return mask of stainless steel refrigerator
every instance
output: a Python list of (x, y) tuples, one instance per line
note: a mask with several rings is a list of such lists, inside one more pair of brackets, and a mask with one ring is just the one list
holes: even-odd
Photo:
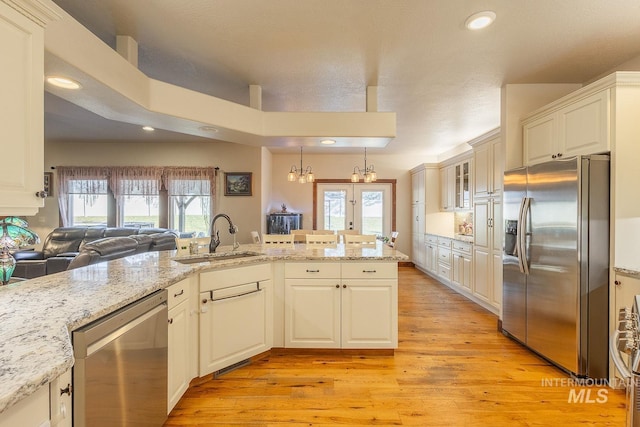
[(502, 327), (504, 332), (561, 368), (580, 377), (608, 378), (609, 212), (609, 155), (592, 155), (564, 159), (507, 171), (504, 176), (503, 312)]

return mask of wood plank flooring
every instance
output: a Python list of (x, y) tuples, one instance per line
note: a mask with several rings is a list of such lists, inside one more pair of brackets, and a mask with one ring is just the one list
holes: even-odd
[[(359, 355), (328, 352), (297, 354), (282, 350), (274, 350), (250, 364), (220, 377), (191, 387), (171, 413), (165, 426), (352, 426), (366, 425), (387, 426), (623, 426), (625, 422), (625, 392), (604, 387), (571, 387), (567, 375), (497, 331), (497, 317), (413, 268), (401, 267), (399, 275), (399, 346), (394, 355)], [(545, 380), (556, 385), (543, 385)], [(569, 402), (572, 392), (575, 402)]]

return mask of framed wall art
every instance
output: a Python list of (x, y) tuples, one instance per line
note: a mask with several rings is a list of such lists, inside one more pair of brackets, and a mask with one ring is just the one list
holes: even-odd
[(44, 177), (43, 190), (47, 193), (47, 197), (53, 197), (53, 173), (51, 172), (44, 172)]
[(225, 174), (225, 188), (224, 192), (225, 196), (252, 196), (252, 172), (230, 172)]

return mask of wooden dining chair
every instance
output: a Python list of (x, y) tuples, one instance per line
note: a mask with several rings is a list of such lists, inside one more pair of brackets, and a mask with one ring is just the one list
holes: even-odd
[(337, 244), (337, 234), (307, 234), (305, 241), (307, 245), (322, 245)]
[(294, 242), (294, 234), (263, 234), (262, 239), (262, 243), (266, 245), (283, 245), (287, 244), (292, 246)]
[(310, 234), (319, 235), (335, 235), (335, 231), (333, 230), (313, 230), (313, 233)]
[(308, 234), (313, 234), (313, 230), (309, 229), (300, 229), (296, 230), (291, 230), (291, 234), (294, 235), (294, 243), (304, 243), (306, 238), (307, 233)]
[(366, 244), (370, 245), (371, 244), (375, 245), (377, 240), (375, 235), (364, 235), (360, 234), (356, 235), (347, 234), (343, 236), (345, 244)]
[(350, 230), (338, 230), (337, 233), (338, 237), (338, 241), (342, 243), (345, 243), (344, 237), (343, 236), (347, 234), (353, 235), (357, 235), (360, 234), (360, 230), (352, 229)]

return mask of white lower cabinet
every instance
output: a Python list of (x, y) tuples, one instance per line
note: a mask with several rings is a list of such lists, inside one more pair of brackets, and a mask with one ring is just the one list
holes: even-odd
[(273, 341), (273, 289), (271, 277), (271, 264), (261, 264), (206, 272), (200, 274), (200, 363), (199, 376), (203, 376), (230, 366), (270, 349)]
[(438, 237), (437, 250), (437, 271), (436, 273), (439, 278), (446, 283), (449, 283), (451, 280), (451, 261), (452, 257), (451, 246), (451, 239), (444, 237)]
[(471, 291), (472, 287), (473, 277), (472, 244), (467, 242), (454, 241), (452, 243), (452, 265), (451, 284), (462, 288), (467, 291)]
[[(46, 426), (49, 421), (50, 402), (49, 393), (49, 387), (42, 385), (36, 392), (20, 401), (0, 414), (0, 427), (35, 426)], [(69, 413), (71, 409), (69, 406)]]
[(190, 335), (190, 279), (185, 279), (167, 288), (168, 294), (168, 402), (167, 414), (171, 411), (187, 389), (192, 378), (189, 367), (191, 351)]
[(49, 384), (50, 406), (50, 425), (53, 427), (70, 427), (73, 425), (72, 416), (72, 382), (71, 369), (57, 378)]
[(354, 262), (352, 263), (286, 263), (285, 271), (285, 348), (397, 348), (397, 262)]

